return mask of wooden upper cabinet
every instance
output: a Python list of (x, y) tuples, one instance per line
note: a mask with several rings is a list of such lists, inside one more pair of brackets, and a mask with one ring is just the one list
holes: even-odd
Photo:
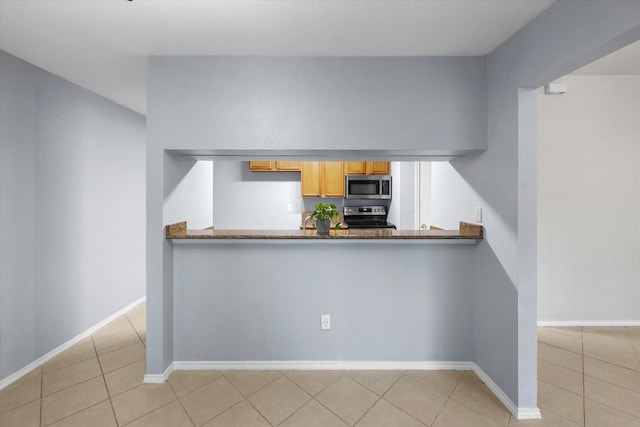
[(345, 174), (350, 175), (390, 175), (390, 162), (370, 161), (350, 161), (345, 163)]
[[(316, 162), (321, 165), (327, 163), (327, 168), (326, 173), (328, 177), (333, 177), (337, 176), (337, 171), (341, 169), (343, 175), (390, 175), (390, 162), (358, 161), (349, 161), (347, 162)], [(293, 171), (302, 171), (302, 163), (310, 163), (312, 162), (289, 161), (249, 161), (249, 170), (256, 172)]]
[(302, 197), (321, 197), (320, 182), (320, 162), (314, 161), (301, 162), (301, 189)]
[(299, 161), (277, 161), (276, 164), (276, 170), (279, 171), (300, 171), (301, 169), (301, 162)]
[(303, 197), (321, 197), (340, 198), (344, 197), (344, 162), (322, 162), (313, 161), (309, 162), (302, 162), (301, 169), (301, 191)]
[(272, 171), (275, 165), (275, 162), (267, 161), (249, 161), (249, 170), (252, 171)]
[(368, 162), (360, 161), (348, 161), (350, 162), (345, 162), (345, 174), (349, 175), (353, 175), (366, 174), (366, 163)]
[(344, 162), (334, 161), (328, 162), (321, 162), (322, 186), (322, 197), (343, 198), (345, 193)]
[(366, 174), (377, 175), (390, 175), (391, 170), (390, 166), (390, 162), (386, 161), (381, 162), (379, 161), (375, 161), (371, 162), (367, 162), (367, 170)]
[(249, 161), (249, 171), (260, 172), (287, 171), (300, 171), (301, 165), (300, 167), (301, 162), (297, 161)]

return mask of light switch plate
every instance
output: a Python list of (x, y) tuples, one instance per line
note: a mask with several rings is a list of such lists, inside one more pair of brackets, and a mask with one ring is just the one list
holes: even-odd
[(475, 222), (480, 223), (482, 223), (482, 208), (480, 207), (476, 207), (475, 210)]

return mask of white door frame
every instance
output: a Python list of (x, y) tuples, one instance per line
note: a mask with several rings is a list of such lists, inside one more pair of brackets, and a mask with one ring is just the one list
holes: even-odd
[(425, 229), (429, 229), (431, 221), (431, 162), (422, 161), (417, 163), (416, 172), (416, 203), (415, 201), (416, 211), (415, 228), (418, 230)]

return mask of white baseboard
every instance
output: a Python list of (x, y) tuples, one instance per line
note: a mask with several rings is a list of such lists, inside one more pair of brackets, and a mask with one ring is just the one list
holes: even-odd
[(87, 337), (91, 335), (99, 329), (111, 322), (136, 306), (142, 303), (146, 300), (146, 296), (145, 296), (128, 305), (90, 328), (41, 357), (18, 371), (1, 380), (0, 383), (0, 391), (30, 372), (34, 369), (40, 366)]
[(457, 362), (403, 361), (295, 361), (178, 361), (173, 363), (174, 370), (473, 370), (475, 365), (473, 362)]
[(532, 408), (518, 408), (518, 412), (513, 416), (516, 416), (518, 420), (537, 420), (542, 419), (542, 415), (540, 409), (536, 407)]
[(640, 320), (570, 320), (566, 321), (538, 321), (536, 326), (545, 327), (574, 327), (578, 326), (593, 327), (624, 326), (640, 326)]
[(147, 374), (144, 376), (143, 383), (148, 384), (158, 384), (165, 383), (168, 379), (175, 369), (175, 362), (169, 365), (165, 371), (161, 374)]
[(173, 371), (186, 370), (473, 370), (505, 406), (513, 416), (520, 420), (533, 419), (542, 419), (539, 408), (518, 408), (493, 380), (474, 362), (440, 361), (175, 361), (161, 374), (147, 374), (144, 379), (144, 383), (161, 383), (166, 381)]
[(542, 417), (539, 408), (525, 408), (517, 407), (513, 402), (502, 390), (478, 365), (474, 363), (474, 370), (478, 376), (488, 387), (503, 404), (508, 409), (511, 414), (519, 420), (541, 419)]

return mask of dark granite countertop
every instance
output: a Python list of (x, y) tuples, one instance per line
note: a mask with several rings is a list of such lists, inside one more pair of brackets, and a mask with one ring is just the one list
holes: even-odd
[(369, 239), (400, 240), (479, 240), (483, 238), (483, 226), (476, 224), (460, 222), (460, 230), (408, 230), (374, 229), (331, 230), (329, 235), (318, 235), (315, 229), (311, 230), (220, 230), (210, 228), (199, 230), (188, 230), (186, 222), (166, 225), (166, 239), (181, 239), (246, 239), (263, 240), (267, 239), (284, 240), (365, 240)]

